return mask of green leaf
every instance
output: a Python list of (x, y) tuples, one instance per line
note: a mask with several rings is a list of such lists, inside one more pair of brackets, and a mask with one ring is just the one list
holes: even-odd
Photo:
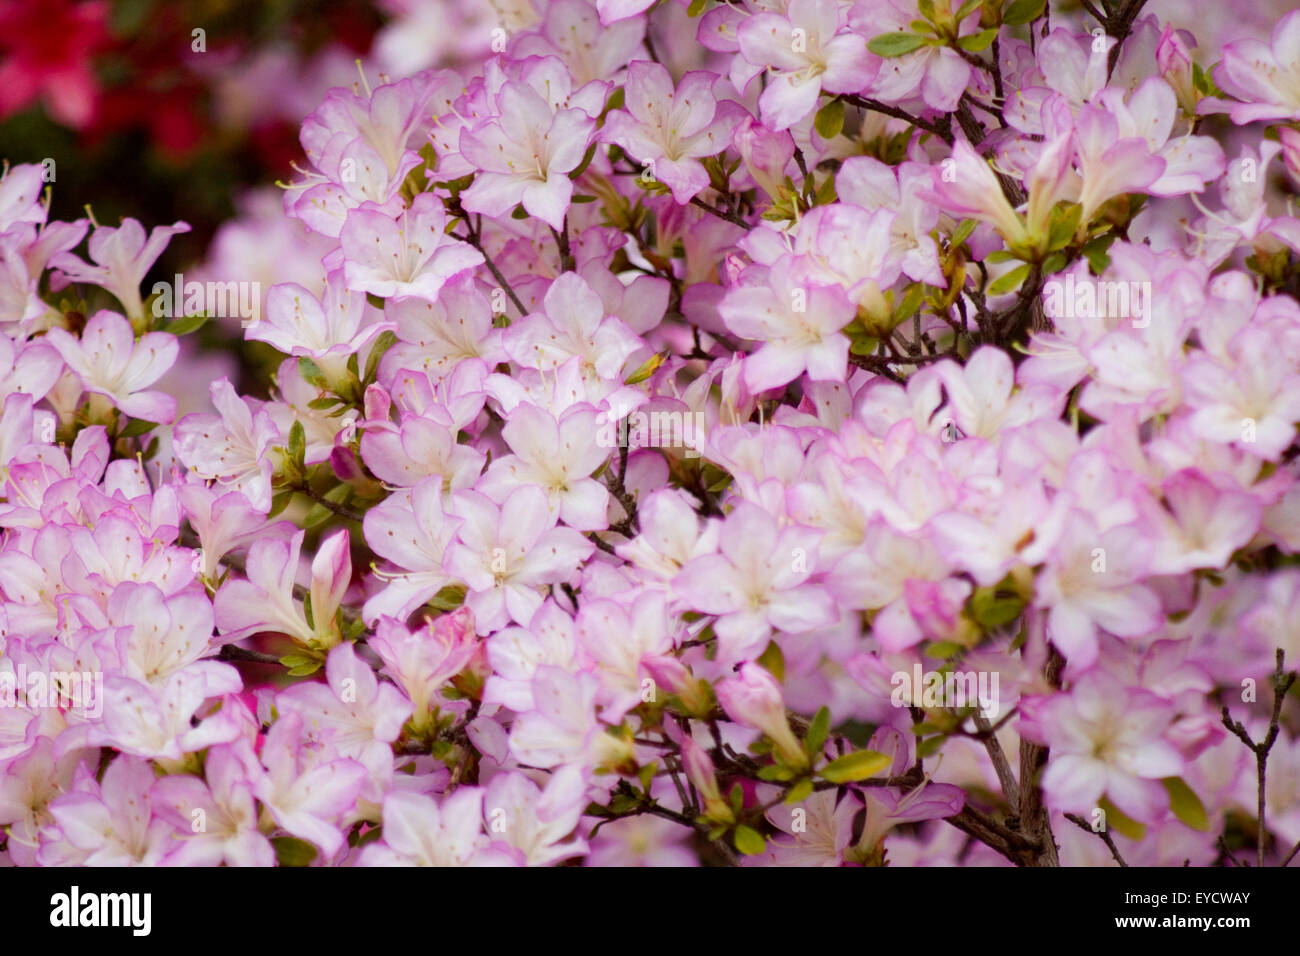
[(298, 362), (300, 376), (310, 384), (323, 389), (329, 386), (322, 370), (312, 359), (300, 355)]
[(739, 815), (743, 807), (744, 793), (741, 783), (735, 783), (729, 792), (728, 797), (729, 804), (734, 815)]
[(1140, 841), (1144, 839), (1147, 829), (1146, 825), (1134, 820), (1115, 807), (1107, 797), (1103, 797), (1099, 802), (1099, 806), (1105, 812), (1105, 821), (1107, 827), (1134, 841)]
[(292, 652), (279, 659), (280, 664), (288, 668), (288, 676), (307, 676), (319, 670), (323, 663), (319, 658), (296, 652)]
[(954, 15), (954, 21), (959, 23), (983, 3), (983, 0), (967, 0)]
[(996, 296), (1011, 292), (1019, 288), (1030, 272), (1030, 267), (1027, 263), (1008, 272), (990, 284), (987, 290), (988, 296)]
[(663, 365), (667, 358), (667, 353), (655, 353), (644, 363), (624, 382), (628, 385), (635, 385), (647, 380)]
[(1002, 23), (1006, 25), (1017, 25), (1030, 22), (1043, 15), (1046, 5), (1046, 0), (1013, 0), (1003, 13)]
[(970, 597), (969, 604), (970, 616), (985, 633), (994, 632), (1009, 625), (1019, 617), (1025, 606), (1025, 598), (1018, 596), (999, 596), (995, 587), (982, 587), (975, 590)]
[(760, 855), (765, 852), (766, 845), (763, 837), (756, 831), (745, 825), (741, 824), (736, 827), (733, 838), (737, 850), (743, 854), (751, 856)]
[(369, 383), (373, 379), (380, 361), (388, 350), (398, 341), (398, 336), (390, 330), (381, 334), (371, 348), (367, 361), (363, 383)]
[(308, 401), (308, 408), (314, 410), (328, 410), (344, 404), (339, 398), (332, 396), (325, 396)]
[(267, 516), (268, 520), (277, 516), (286, 508), (292, 499), (294, 492), (291, 490), (276, 493), (273, 497), (271, 509)]
[(949, 641), (939, 641), (928, 645), (924, 652), (927, 657), (939, 660), (944, 660), (958, 653), (963, 649), (962, 645)]
[(984, 259), (986, 264), (994, 264), (1014, 260), (1018, 257), (1009, 250), (1003, 249), (998, 249), (988, 254)]
[(1049, 229), (1049, 251), (1060, 249), (1066, 246), (1073, 240), (1081, 220), (1082, 206), (1073, 202), (1062, 207), (1058, 207), (1052, 210)]
[(815, 128), (819, 136), (826, 140), (832, 139), (839, 135), (843, 127), (845, 109), (843, 101), (837, 97), (829, 101), (817, 112), (814, 122)]
[(790, 780), (794, 778), (794, 772), (788, 768), (779, 764), (769, 764), (760, 768), (757, 773), (760, 779), (771, 782), (782, 782)]
[(1170, 797), (1170, 809), (1180, 821), (1192, 829), (1203, 832), (1209, 831), (1210, 826), (1206, 810), (1201, 800), (1181, 777), (1169, 777), (1161, 780)]
[(446, 611), (453, 611), (462, 605), (466, 595), (466, 589), (459, 585), (447, 585), (440, 590), (428, 603), (437, 610)]
[(758, 664), (766, 669), (775, 677), (778, 682), (784, 682), (785, 672), (785, 663), (781, 647), (774, 641), (770, 641), (763, 653), (757, 660)]
[(588, 148), (579, 165), (573, 170), (568, 175), (570, 179), (576, 181), (585, 171), (592, 161), (596, 152), (599, 142), (595, 140)]
[(916, 754), (917, 758), (924, 758), (932, 755), (940, 749), (948, 737), (941, 735), (937, 736), (928, 737), (918, 742), (916, 749)]
[(998, 27), (992, 27), (970, 35), (964, 36), (958, 39), (958, 46), (967, 51), (977, 53), (987, 49), (998, 35)]
[(973, 233), (978, 224), (976, 220), (972, 219), (966, 219), (961, 222), (951, 238), (951, 244), (955, 246), (965, 242)]
[(521, 204), (512, 209), (511, 218), (517, 220), (523, 220), (529, 218), (529, 214)]
[(805, 740), (805, 750), (811, 758), (821, 751), (828, 737), (831, 724), (831, 714), (828, 707), (822, 706), (817, 712), (810, 724), (809, 732)]
[(913, 316), (919, 309), (924, 299), (924, 289), (921, 283), (913, 283), (908, 288), (894, 312), (893, 317), (896, 323), (900, 324)]
[(281, 866), (292, 867), (307, 867), (314, 860), (317, 854), (317, 850), (315, 846), (308, 842), (295, 837), (288, 836), (272, 837), (271, 842), (275, 850), (277, 860)]
[(300, 465), (304, 463), (305, 453), (305, 429), (300, 421), (295, 420), (290, 430), (288, 449), (290, 458)]
[(692, 18), (699, 16), (704, 10), (708, 0), (692, 0), (687, 12), (688, 16)]
[(209, 316), (205, 313), (200, 313), (193, 315), (187, 315), (178, 318), (167, 326), (163, 331), (178, 336), (184, 335), (197, 330), (208, 320)]
[(819, 773), (822, 778), (833, 783), (847, 783), (868, 778), (890, 767), (893, 761), (890, 756), (870, 750), (861, 750), (844, 755), (823, 768)]
[(1107, 233), (1094, 238), (1083, 245), (1082, 251), (1089, 263), (1091, 271), (1098, 276), (1104, 273), (1110, 264), (1109, 248), (1118, 237), (1113, 233)]
[(915, 34), (898, 31), (877, 35), (867, 44), (869, 51), (879, 56), (888, 58), (903, 56), (916, 50), (926, 44), (926, 38)]
[(784, 803), (789, 804), (795, 804), (800, 802), (805, 799), (813, 793), (814, 786), (811, 779), (805, 778), (795, 785), (789, 792), (785, 798)]
[(157, 427), (157, 423), (139, 419), (134, 419), (120, 432), (119, 437), (124, 438), (130, 438), (140, 436), (145, 434)]

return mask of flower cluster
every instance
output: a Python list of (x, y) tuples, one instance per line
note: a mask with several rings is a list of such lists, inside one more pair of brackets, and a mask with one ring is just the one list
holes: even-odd
[(280, 356), (267, 398), (212, 381), (209, 412), (179, 415), (184, 337), (203, 316), (160, 317), (140, 285), (169, 239), (189, 227), (47, 221), (40, 166), (13, 166), (0, 182), (0, 639), (0, 821), (16, 864), (328, 865), (1067, 864), (1213, 865), (1240, 853), (1277, 864), (1300, 839), (1300, 727), (1284, 705), (1300, 654), (1300, 223), (1287, 200), (1300, 180), (1300, 11), (1279, 19), (1269, 36), (1205, 46), (1130, 0), (1049, 12), (1045, 0), (790, 0), (789, 4), (541, 0), (515, 5), (479, 63), (334, 89), (301, 126), (306, 161), (276, 215), (249, 220), (216, 255), (277, 276), (243, 334)]

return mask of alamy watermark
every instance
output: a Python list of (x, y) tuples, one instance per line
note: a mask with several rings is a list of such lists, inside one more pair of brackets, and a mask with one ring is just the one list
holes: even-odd
[(897, 671), (891, 677), (891, 703), (896, 707), (919, 706), (927, 708), (945, 708), (960, 709), (975, 706), (986, 719), (996, 719), (999, 712), (999, 673), (983, 671), (941, 673), (933, 671), (922, 671), (921, 663), (915, 662), (911, 672)]
[(55, 708), (66, 712), (70, 711), (91, 719), (97, 719), (103, 714), (103, 672), (51, 671), (28, 671), (25, 664), (20, 662), (12, 671), (0, 671), (0, 707), (11, 708), (21, 706), (38, 709)]
[(152, 290), (154, 297), (152, 309), (155, 318), (177, 318), (205, 313), (212, 317), (239, 317), (244, 328), (259, 322), (261, 303), (261, 284), (256, 281), (185, 281), (183, 275), (177, 273), (172, 283), (156, 282)]
[(598, 416), (597, 444), (601, 447), (641, 447), (680, 448), (685, 450), (685, 458), (699, 457), (707, 431), (707, 426), (704, 413), (697, 411), (668, 410), (650, 411), (636, 410), (630, 411), (620, 408), (610, 412), (601, 412)]
[(1077, 279), (1071, 272), (1063, 279), (1052, 279), (1043, 286), (1044, 310), (1049, 317), (1082, 318), (1132, 318), (1134, 328), (1147, 328), (1151, 320), (1152, 289), (1150, 281), (1132, 281)]

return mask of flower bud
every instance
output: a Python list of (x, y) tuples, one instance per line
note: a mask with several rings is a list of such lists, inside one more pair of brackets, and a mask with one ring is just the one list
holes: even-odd
[(773, 743), (777, 752), (787, 764), (800, 769), (808, 763), (803, 748), (790, 729), (780, 687), (773, 676), (758, 664), (747, 662), (742, 665), (738, 676), (721, 681), (715, 689), (719, 702), (729, 717), (738, 723), (761, 730)]

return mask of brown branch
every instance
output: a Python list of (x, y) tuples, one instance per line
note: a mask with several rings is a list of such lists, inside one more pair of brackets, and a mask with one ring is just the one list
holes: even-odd
[(1226, 705), (1222, 708), (1221, 717), (1226, 728), (1241, 740), (1255, 754), (1257, 769), (1257, 866), (1263, 867), (1267, 832), (1266, 823), (1266, 777), (1268, 756), (1279, 734), (1281, 713), (1285, 698), (1297, 676), (1295, 672), (1287, 673), (1285, 669), (1285, 651), (1278, 647), (1275, 658), (1276, 667), (1270, 678), (1275, 693), (1268, 731), (1261, 741), (1255, 742), (1242, 724), (1233, 720)]

